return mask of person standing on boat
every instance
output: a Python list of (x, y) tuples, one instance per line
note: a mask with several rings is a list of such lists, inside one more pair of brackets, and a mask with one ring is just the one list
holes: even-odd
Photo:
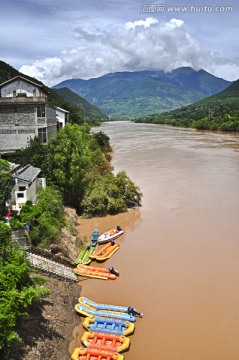
[(99, 233), (98, 229), (94, 229), (93, 233), (92, 231), (91, 240), (91, 244), (92, 246), (96, 246), (99, 236)]

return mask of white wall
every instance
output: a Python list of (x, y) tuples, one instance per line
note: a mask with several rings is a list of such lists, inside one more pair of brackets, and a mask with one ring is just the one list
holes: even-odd
[(22, 93), (26, 93), (27, 95), (27, 97), (33, 97), (33, 90), (35, 90), (36, 94), (37, 97), (41, 96), (45, 96), (45, 94), (46, 93), (42, 92), (42, 89), (33, 84), (27, 82), (21, 79), (16, 79), (16, 80), (10, 83), (3, 86), (2, 85), (1, 92), (1, 96), (4, 97), (13, 97), (13, 91), (16, 91), (16, 94)]

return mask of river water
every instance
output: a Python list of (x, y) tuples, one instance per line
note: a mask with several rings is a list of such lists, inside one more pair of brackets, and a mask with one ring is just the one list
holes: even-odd
[[(87, 220), (82, 220), (79, 229), (82, 235), (89, 236), (95, 226), (102, 232), (118, 225), (122, 226), (126, 233), (118, 239), (121, 248), (103, 266), (113, 266), (120, 271), (120, 277), (114, 281), (103, 281), (90, 279), (81, 281), (83, 295), (97, 302), (134, 306), (144, 313), (143, 319), (137, 319), (135, 332), (131, 337), (131, 348), (125, 355), (125, 360), (239, 360), (239, 163), (239, 137), (234, 135), (209, 133), (149, 124), (136, 124), (129, 122), (104, 123), (101, 128), (110, 138), (114, 150), (113, 161), (115, 172), (124, 169), (131, 178), (140, 188), (143, 193), (142, 207), (117, 216)], [(84, 332), (81, 324), (78, 329), (80, 335)]]

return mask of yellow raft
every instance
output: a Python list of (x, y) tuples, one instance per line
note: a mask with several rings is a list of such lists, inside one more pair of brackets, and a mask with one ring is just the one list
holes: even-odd
[(72, 360), (94, 360), (98, 359), (103, 360), (124, 360), (124, 356), (115, 352), (112, 352), (108, 350), (104, 350), (96, 348), (76, 348), (73, 353), (71, 357)]
[(119, 249), (120, 245), (120, 244), (112, 242), (110, 242), (108, 243), (99, 249), (99, 250), (92, 254), (90, 256), (91, 259), (95, 259), (98, 261), (104, 261), (109, 258)]

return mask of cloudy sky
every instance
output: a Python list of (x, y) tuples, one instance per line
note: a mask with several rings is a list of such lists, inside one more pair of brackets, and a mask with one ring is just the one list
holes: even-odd
[(155, 1), (147, 0), (0, 0), (1, 10), (0, 35), (0, 59), (24, 73), (43, 81), (46, 85), (51, 86), (69, 78), (81, 78), (86, 79), (103, 75), (107, 73), (119, 71), (154, 70), (170, 71), (181, 66), (189, 66), (197, 70), (202, 68), (215, 75), (228, 80), (235, 80), (239, 78), (239, 0), (159, 0)]

